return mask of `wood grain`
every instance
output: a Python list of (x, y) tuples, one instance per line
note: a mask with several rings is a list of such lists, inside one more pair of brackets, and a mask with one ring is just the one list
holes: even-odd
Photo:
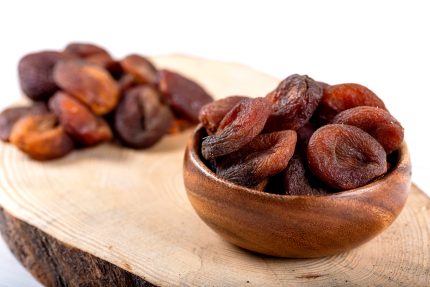
[[(347, 253), (318, 259), (281, 259), (257, 255), (235, 247), (223, 240), (204, 224), (194, 212), (186, 196), (182, 178), (182, 163), (185, 144), (191, 132), (167, 137), (150, 150), (138, 151), (123, 149), (108, 144), (75, 152), (60, 160), (41, 163), (30, 160), (10, 145), (0, 143), (0, 205), (8, 212), (0, 216), (1, 230), (10, 247), (27, 268), (41, 281), (43, 276), (52, 281), (42, 281), (48, 286), (76, 286), (76, 282), (84, 286), (113, 286), (126, 282), (131, 286), (139, 286), (145, 282), (161, 286), (294, 286), (364, 286), (368, 285), (395, 286), (425, 286), (430, 284), (430, 199), (413, 186), (406, 206), (396, 221), (384, 232), (371, 241)], [(158, 66), (179, 70), (196, 79), (218, 98), (232, 94), (263, 95), (277, 84), (277, 79), (260, 73), (243, 66), (180, 56), (155, 57)], [(65, 270), (83, 266), (82, 262), (95, 272), (78, 273), (81, 281)], [(110, 276), (100, 270), (112, 270), (116, 275)], [(25, 261), (29, 256), (36, 259)], [(92, 277), (89, 273), (98, 274)]]

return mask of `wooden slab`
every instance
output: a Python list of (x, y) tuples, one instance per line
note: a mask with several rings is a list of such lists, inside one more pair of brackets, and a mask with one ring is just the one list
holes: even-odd
[[(34, 276), (47, 286), (148, 286), (152, 284), (163, 286), (274, 286), (291, 285), (326, 286), (365, 285), (424, 286), (430, 284), (430, 199), (414, 185), (405, 208), (395, 223), (382, 234), (370, 242), (352, 251), (330, 257), (306, 260), (271, 258), (250, 253), (226, 243), (202, 222), (194, 212), (187, 199), (182, 180), (182, 160), (185, 143), (191, 132), (187, 132), (177, 136), (170, 136), (151, 149), (140, 151), (129, 150), (107, 144), (94, 148), (75, 152), (63, 159), (42, 163), (30, 160), (10, 145), (0, 143), (0, 204), (3, 208), (0, 213), (0, 229), (4, 238), (17, 257)], [(159, 66), (178, 70), (200, 82), (218, 98), (233, 94), (263, 96), (277, 84), (278, 80), (243, 66), (180, 56), (154, 57)]]

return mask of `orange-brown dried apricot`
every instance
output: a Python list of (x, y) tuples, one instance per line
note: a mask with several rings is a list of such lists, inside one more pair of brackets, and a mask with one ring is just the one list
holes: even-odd
[(69, 60), (58, 63), (54, 70), (54, 78), (57, 84), (66, 92), (84, 103), (97, 115), (103, 115), (113, 110), (117, 105), (119, 98), (119, 92), (117, 84), (108, 72), (99, 66), (76, 60)]
[(132, 76), (137, 83), (144, 84), (151, 84), (153, 85), (157, 83), (158, 79), (158, 72), (155, 66), (151, 62), (151, 61), (146, 58), (136, 54), (130, 54), (120, 61), (121, 66), (125, 73), (127, 73)]
[(195, 123), (198, 123), (199, 112), (202, 106), (213, 101), (213, 98), (198, 84), (190, 79), (179, 74), (168, 70), (161, 70), (159, 74), (159, 88), (165, 101), (167, 102), (174, 112), (182, 117), (186, 118)]
[(205, 127), (207, 132), (211, 134), (215, 133), (220, 123), (226, 114), (238, 103), (243, 100), (250, 98), (245, 96), (231, 96), (215, 101), (205, 105), (200, 109), (199, 118), (200, 123)]
[(370, 135), (359, 128), (353, 126), (340, 124), (329, 124), (318, 129), (312, 136), (309, 143), (307, 151), (307, 157), (310, 169), (317, 176), (325, 183), (333, 188), (342, 190), (355, 188), (366, 184), (387, 171), (386, 154), (383, 147)]
[(333, 119), (332, 123), (337, 124), (345, 124), (355, 126), (363, 130), (373, 136), (384, 148), (387, 154), (391, 153), (391, 152), (400, 148), (404, 137), (404, 130), (400, 123), (387, 111), (379, 108), (366, 106), (361, 106), (346, 110), (340, 113)]
[(290, 130), (258, 135), (250, 142), (235, 153), (216, 160), (216, 173), (221, 177), (237, 184), (249, 187), (253, 187), (259, 185), (263, 181), (280, 172), (286, 168), (290, 159), (293, 155), (297, 138), (295, 131)]
[(31, 99), (37, 101), (45, 101), (59, 89), (53, 78), (53, 71), (55, 66), (60, 60), (64, 59), (64, 55), (55, 51), (44, 51), (42, 52), (32, 53), (25, 56), (19, 61), (18, 68), (18, 75), (21, 88), (25, 95)]
[(207, 136), (203, 141), (201, 151), (204, 158), (211, 159), (228, 154), (238, 150), (242, 147), (247, 144), (261, 132), (271, 111), (269, 102), (264, 98), (256, 98), (254, 99), (244, 99), (234, 106), (225, 116), (219, 125), (215, 134)]
[(75, 140), (86, 146), (94, 145), (101, 142), (110, 141), (112, 138), (112, 133), (110, 128), (104, 119), (93, 114), (88, 108), (73, 97), (63, 92), (58, 92), (49, 100), (49, 108), (55, 113), (67, 134), (68, 134)]
[(61, 125), (58, 125), (57, 117), (53, 114), (47, 113), (46, 114), (36, 115), (29, 115), (19, 120), (14, 126), (11, 133), (10, 138), (11, 143), (17, 146), (22, 151), (27, 154), (32, 158), (39, 160), (47, 160), (61, 157), (70, 152), (73, 148), (73, 141), (66, 133)]
[(9, 141), (9, 137), (12, 129), (16, 122), (22, 118), (28, 115), (41, 114), (48, 112), (46, 105), (43, 103), (37, 103), (30, 106), (12, 107), (6, 109), (0, 113), (0, 139), (4, 141)]
[(321, 98), (323, 91), (319, 83), (306, 75), (301, 75), (293, 74), (282, 81), (275, 90), (268, 94), (266, 97), (272, 104), (272, 113), (266, 123), (265, 131), (274, 131), (290, 129), (296, 130), (298, 129), (308, 122), (316, 109)]
[(339, 113), (345, 110), (359, 106), (371, 106), (386, 109), (383, 101), (378, 96), (365, 86), (353, 83), (346, 83), (344, 84), (333, 85), (324, 88), (324, 93), (318, 108), (318, 117), (324, 122), (329, 122)]
[(135, 148), (144, 148), (152, 146), (157, 142), (165, 135), (172, 124), (173, 116), (169, 108), (161, 103), (159, 95), (157, 91), (149, 86), (138, 86), (129, 90), (124, 96), (115, 113), (115, 128), (123, 143), (128, 146)]

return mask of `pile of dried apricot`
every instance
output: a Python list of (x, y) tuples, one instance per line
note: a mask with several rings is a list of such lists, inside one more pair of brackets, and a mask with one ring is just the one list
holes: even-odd
[(46, 51), (29, 54), (21, 59), (18, 66), (19, 81), (24, 94), (33, 101), (33, 105), (9, 108), (0, 113), (0, 139), (13, 144), (33, 158), (39, 160), (47, 160), (64, 156), (75, 148), (93, 146), (100, 143), (111, 141), (115, 138), (123, 145), (137, 149), (151, 147), (167, 133), (177, 133), (198, 123), (198, 114), (201, 107), (213, 101), (212, 97), (197, 83), (175, 72), (167, 70), (159, 70), (145, 57), (135, 54), (129, 55), (121, 60), (116, 60), (104, 49), (96, 45), (84, 43), (71, 43), (62, 51)]
[(350, 83), (331, 85), (316, 81), (307, 76), (294, 74), (281, 81), (277, 87), (263, 98), (251, 98), (244, 96), (233, 96), (209, 103), (200, 110), (199, 119), (207, 134), (201, 140), (201, 155), (208, 167), (220, 177), (237, 184), (270, 193), (293, 195), (320, 195), (360, 187), (385, 174), (403, 141), (404, 133), (402, 126), (387, 110), (382, 100), (374, 93), (362, 85)]

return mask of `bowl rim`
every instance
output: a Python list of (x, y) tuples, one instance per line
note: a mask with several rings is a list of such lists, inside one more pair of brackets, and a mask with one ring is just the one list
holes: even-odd
[(268, 199), (274, 199), (284, 201), (284, 200), (299, 199), (322, 198), (332, 199), (355, 196), (365, 193), (370, 193), (379, 189), (375, 187), (384, 183), (390, 180), (394, 180), (394, 177), (403, 169), (410, 170), (411, 168), (410, 157), (408, 148), (405, 140), (397, 151), (399, 153), (396, 165), (387, 173), (367, 184), (356, 188), (338, 192), (320, 195), (292, 195), (276, 194), (260, 191), (233, 183), (219, 177), (210, 169), (206, 165), (201, 159), (197, 150), (201, 142), (196, 142), (198, 133), (202, 132), (204, 128), (202, 124), (199, 124), (195, 129), (192, 134), (187, 145), (187, 152), (194, 164), (204, 175), (210, 179), (228, 187), (239, 191), (248, 193)]

